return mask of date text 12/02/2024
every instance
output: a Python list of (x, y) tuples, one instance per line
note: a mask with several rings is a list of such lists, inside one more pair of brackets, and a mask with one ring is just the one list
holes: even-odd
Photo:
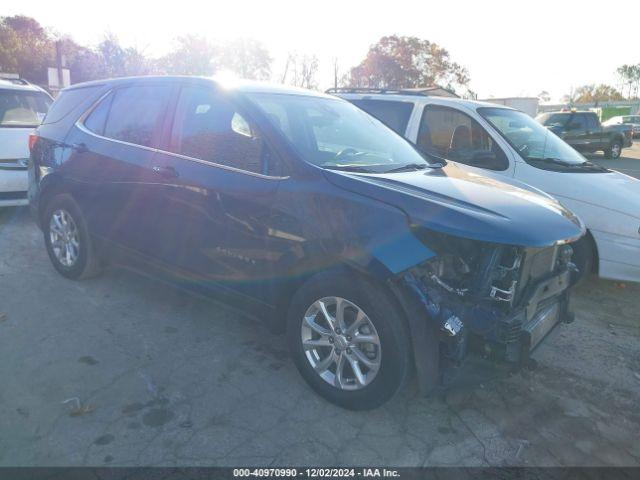
[(255, 469), (241, 468), (233, 470), (233, 477), (262, 477), (267, 478), (271, 477), (292, 478), (300, 477), (307, 478), (351, 478), (355, 477), (376, 478), (398, 478), (400, 475), (397, 470), (382, 468), (362, 468), (358, 469), (350, 468), (308, 468), (301, 470), (293, 468), (259, 468)]

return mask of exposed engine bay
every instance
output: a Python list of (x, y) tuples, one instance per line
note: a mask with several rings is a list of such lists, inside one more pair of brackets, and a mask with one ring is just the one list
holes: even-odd
[(439, 328), (441, 367), (458, 367), (470, 348), (477, 348), (483, 355), (514, 362), (523, 362), (542, 339), (561, 320), (570, 321), (571, 317), (567, 310), (567, 291), (574, 266), (571, 262), (572, 248), (567, 244), (541, 248), (531, 248), (487, 243), (430, 232), (417, 232), (421, 241), (435, 253), (434, 257), (404, 273), (402, 280), (420, 302), (431, 320), (437, 322)]

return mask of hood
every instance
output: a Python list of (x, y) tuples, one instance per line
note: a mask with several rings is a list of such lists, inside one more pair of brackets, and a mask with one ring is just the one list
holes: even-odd
[(15, 159), (28, 158), (30, 155), (28, 144), (29, 134), (33, 132), (35, 128), (26, 128), (0, 127), (0, 160), (7, 159)]
[(370, 174), (350, 173), (325, 170), (325, 174), (332, 183), (341, 188), (373, 198), (401, 209), (408, 215), (410, 222), (414, 225), (451, 235), (495, 243), (533, 247), (543, 247), (578, 238), (586, 232), (582, 223), (572, 212), (562, 206), (555, 200), (497, 180), (460, 169), (448, 167), (439, 169), (387, 174)]
[(606, 173), (574, 173), (568, 172), (555, 175), (548, 175), (544, 176), (545, 188), (548, 193), (562, 200), (569, 199), (586, 204), (592, 204), (596, 206), (625, 214), (640, 220), (640, 180), (616, 171), (611, 171)]

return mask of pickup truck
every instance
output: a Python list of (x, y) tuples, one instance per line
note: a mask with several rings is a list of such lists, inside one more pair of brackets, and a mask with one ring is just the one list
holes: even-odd
[(539, 115), (536, 120), (561, 138), (575, 149), (581, 152), (588, 152), (603, 151), (608, 158), (619, 158), (623, 148), (632, 146), (633, 140), (633, 133), (630, 125), (602, 125), (596, 113), (589, 111), (561, 111), (559, 112), (549, 112)]

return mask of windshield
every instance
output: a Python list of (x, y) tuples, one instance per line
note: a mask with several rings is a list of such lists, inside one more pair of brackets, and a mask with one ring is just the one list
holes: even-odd
[(478, 111), (515, 149), (524, 160), (537, 166), (542, 162), (570, 165), (590, 165), (583, 156), (549, 130), (527, 115), (519, 111), (501, 108), (479, 108)]
[(46, 94), (39, 92), (35, 92), (15, 90), (0, 90), (0, 127), (34, 127), (40, 124), (51, 103), (51, 99)]
[(272, 124), (284, 134), (306, 161), (325, 168), (358, 171), (376, 173), (425, 168), (430, 165), (429, 159), (421, 154), (406, 140), (374, 118), (348, 102), (336, 99), (297, 95), (275, 94), (256, 94), (246, 95), (265, 112)]

